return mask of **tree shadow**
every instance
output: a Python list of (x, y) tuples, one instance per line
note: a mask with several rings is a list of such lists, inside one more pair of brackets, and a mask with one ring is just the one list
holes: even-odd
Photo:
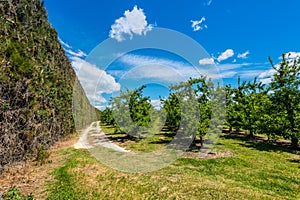
[[(149, 142), (152, 144), (165, 144), (169, 143), (174, 140), (174, 141), (185, 140), (189, 140), (190, 137), (187, 137), (183, 136), (182, 132), (181, 132), (174, 130), (170, 130), (166, 128), (164, 128), (158, 133), (154, 135), (161, 137), (159, 140)], [(191, 145), (195, 143), (200, 144), (200, 138), (197, 137), (192, 143)]]
[(138, 138), (132, 136), (128, 134), (122, 133), (106, 133), (105, 135), (107, 138), (108, 139), (113, 142), (125, 143), (129, 141), (131, 141), (135, 142), (139, 141)]
[[(256, 150), (263, 151), (274, 152), (278, 151), (290, 153), (295, 154), (300, 154), (300, 148), (294, 149), (296, 148), (292, 147), (290, 142), (285, 140), (269, 140), (265, 137), (261, 136), (250, 136), (244, 132), (238, 131), (230, 131), (223, 128), (221, 138), (239, 140), (247, 143), (237, 143), (240, 145), (249, 148), (258, 149)], [(142, 140), (147, 139), (147, 132), (144, 137), (140, 138), (124, 133), (106, 133), (106, 137), (110, 140), (114, 142), (122, 143), (131, 142), (138, 142)], [(158, 140), (149, 141), (150, 144), (155, 144), (168, 145), (173, 140), (176, 135), (176, 131), (171, 131), (167, 128), (163, 128), (160, 132), (154, 135), (162, 138)], [(199, 152), (201, 149), (201, 142), (199, 138), (196, 138), (191, 144), (187, 151), (194, 152)], [(300, 162), (298, 159), (293, 162)]]
[[(289, 161), (293, 163), (297, 163), (300, 164), (300, 159), (289, 159)], [(300, 166), (299, 167), (300, 169)]]
[(300, 168), (300, 158), (298, 159), (290, 159), (288, 160), (289, 162), (299, 164), (299, 170)]
[(151, 144), (162, 144), (166, 145), (170, 143), (172, 140), (165, 139), (163, 140), (154, 141), (148, 142)]
[(288, 141), (282, 140), (269, 140), (265, 137), (261, 136), (254, 136), (252, 137), (247, 134), (243, 132), (228, 132), (226, 129), (221, 136), (222, 137), (226, 139), (233, 139), (243, 141), (247, 143), (243, 144), (239, 143), (239, 145), (250, 148), (252, 148), (256, 149), (260, 151), (264, 151), (273, 152), (278, 151), (291, 153), (295, 154), (299, 153), (300, 149), (299, 147), (297, 148), (293, 147)]

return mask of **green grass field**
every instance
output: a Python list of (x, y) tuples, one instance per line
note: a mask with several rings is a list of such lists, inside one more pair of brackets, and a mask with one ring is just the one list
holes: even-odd
[[(76, 150), (72, 148), (66, 149), (59, 152), (68, 156), (63, 165), (52, 171), (56, 181), (47, 185), (49, 194), (48, 199), (143, 199), (279, 199), (300, 199), (300, 159), (299, 152), (290, 150), (262, 142), (253, 141), (242, 138), (227, 137), (223, 136), (219, 140), (215, 150), (217, 152), (230, 152), (229, 156), (208, 159), (180, 158), (167, 167), (157, 171), (143, 174), (128, 174), (110, 168), (100, 163), (86, 150)], [(161, 147), (162, 143), (152, 142), (161, 139), (166, 140), (169, 138), (158, 134), (157, 136), (136, 142), (131, 141), (123, 142), (123, 146), (134, 151), (144, 151), (155, 150)], [(119, 144), (122, 144), (121, 138), (126, 137), (120, 134), (111, 136), (119, 139)], [(108, 127), (103, 127), (109, 137), (113, 130)]]

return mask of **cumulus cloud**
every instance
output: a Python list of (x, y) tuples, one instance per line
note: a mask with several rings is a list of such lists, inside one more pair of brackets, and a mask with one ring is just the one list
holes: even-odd
[(214, 59), (212, 58), (206, 58), (199, 60), (199, 64), (202, 65), (211, 65), (215, 64)]
[(151, 100), (150, 102), (153, 107), (157, 110), (160, 110), (161, 108), (161, 100)]
[[(274, 65), (274, 68), (268, 69), (270, 70), (266, 70), (262, 72), (258, 75), (258, 79), (263, 83), (265, 84), (269, 84), (272, 80), (274, 76), (275, 73), (277, 73), (277, 71), (280, 67), (280, 63)], [(295, 52), (290, 52), (285, 55), (287, 55), (287, 59), (294, 59), (299, 57), (300, 59), (300, 51), (299, 53)], [(293, 62), (289, 62), (288, 65), (292, 66), (294, 64)], [(282, 59), (282, 57), (279, 57), (279, 59)]]
[(110, 94), (116, 92), (120, 90), (120, 84), (116, 82), (114, 78), (103, 70), (97, 68), (97, 66), (90, 63), (80, 58), (76, 57), (71, 58), (72, 62), (72, 66), (77, 69), (78, 69), (77, 75), (80, 82), (88, 98), (93, 105), (98, 104), (105, 103), (106, 99), (101, 95), (105, 93)]
[[(263, 83), (265, 84), (269, 84), (272, 80), (274, 76), (275, 72), (276, 74), (277, 72), (276, 70), (280, 69), (280, 63), (273, 65), (274, 68), (272, 68), (268, 70), (266, 70), (262, 72), (258, 75), (258, 79)], [(291, 52), (291, 54), (287, 54), (287, 59), (294, 59), (298, 57), (300, 57), (300, 53), (295, 52)], [(292, 66), (294, 64), (293, 62), (289, 62), (288, 65)], [(281, 56), (280, 58), (282, 59)]]
[(59, 39), (59, 40), (71, 62), (72, 66), (75, 71), (80, 82), (90, 102), (94, 105), (104, 103), (106, 102), (106, 99), (101, 95), (105, 93), (110, 94), (120, 90), (120, 84), (116, 83), (115, 79), (104, 71), (100, 69), (86, 61), (83, 59), (88, 55), (80, 50), (74, 51), (72, 47), (68, 44), (63, 41), (64, 40)]
[(221, 54), (218, 58), (217, 60), (220, 62), (228, 59), (234, 56), (234, 51), (232, 49), (228, 49), (222, 53)]
[(272, 69), (262, 72), (258, 77), (259, 78), (269, 78), (273, 76), (276, 72), (275, 69), (272, 68)]
[(124, 16), (116, 20), (115, 19), (115, 24), (112, 25), (111, 28), (109, 35), (110, 38), (113, 38), (120, 42), (124, 40), (126, 35), (130, 37), (132, 39), (133, 35), (146, 35), (147, 32), (152, 30), (153, 26), (147, 23), (145, 14), (142, 9), (137, 7), (138, 6), (134, 6), (133, 10), (131, 11), (128, 10), (124, 12)]
[(205, 22), (206, 18), (204, 17), (203, 17), (199, 20), (191, 20), (193, 31), (199, 31), (205, 28), (208, 28), (207, 25), (201, 25)]
[(238, 57), (239, 58), (246, 59), (247, 57), (250, 53), (249, 51), (244, 52), (246, 53), (238, 54), (237, 58)]
[[(273, 69), (271, 69), (264, 71), (258, 75), (258, 79), (264, 84), (268, 84), (271, 83), (273, 76), (276, 72), (276, 70), (272, 68)], [(276, 69), (276, 66), (275, 67)]]

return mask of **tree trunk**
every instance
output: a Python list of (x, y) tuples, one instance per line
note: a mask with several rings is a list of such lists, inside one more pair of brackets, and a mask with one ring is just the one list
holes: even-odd
[(298, 147), (299, 139), (294, 136), (291, 138), (292, 147), (295, 148), (297, 148)]
[(203, 138), (204, 137), (200, 136), (200, 140), (201, 148), (203, 147)]
[(249, 133), (249, 137), (252, 138), (254, 138), (254, 134), (252, 129), (250, 129)]

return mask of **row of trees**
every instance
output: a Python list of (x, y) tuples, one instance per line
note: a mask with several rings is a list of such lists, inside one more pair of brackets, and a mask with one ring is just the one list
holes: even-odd
[(278, 136), (282, 137), (286, 139), (290, 139), (294, 147), (298, 146), (300, 135), (300, 89), (299, 91), (300, 77), (299, 75), (300, 71), (300, 59), (298, 58), (291, 60), (286, 58), (284, 53), (281, 63), (275, 66), (270, 58), (270, 62), (275, 72), (269, 84), (265, 85), (260, 82), (255, 78), (253, 82), (240, 81), (239, 79), (237, 88), (226, 87), (227, 95), (227, 108), (226, 123), (230, 128), (248, 130), (251, 137), (256, 133), (265, 134), (270, 138)]
[[(144, 97), (142, 92), (145, 86), (133, 91), (122, 92), (120, 96), (111, 99), (110, 106), (102, 112), (102, 122), (108, 124), (113, 125), (117, 130), (135, 134), (146, 130), (153, 121), (157, 120), (159, 115), (164, 122), (165, 127), (175, 132), (179, 130), (186, 131), (192, 133), (196, 132), (201, 142), (207, 133), (211, 131), (215, 131), (221, 127), (226, 126), (231, 130), (243, 130), (248, 132), (251, 137), (257, 134), (266, 134), (268, 138), (281, 137), (291, 140), (292, 146), (297, 147), (300, 139), (300, 92), (299, 88), (300, 80), (300, 59), (288, 59), (284, 53), (280, 64), (274, 65), (270, 58), (270, 62), (275, 72), (269, 84), (264, 84), (255, 78), (253, 81), (241, 81), (239, 77), (237, 87), (231, 87), (230, 85), (222, 86), (205, 77), (196, 78), (170, 87), (170, 96), (166, 99), (161, 99), (162, 107), (160, 110), (155, 112), (151, 106), (149, 97)], [(155, 113), (159, 113), (155, 118)]]

